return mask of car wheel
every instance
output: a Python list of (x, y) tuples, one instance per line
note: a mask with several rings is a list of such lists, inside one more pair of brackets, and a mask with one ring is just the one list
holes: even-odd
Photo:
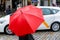
[(11, 30), (8, 29), (8, 25), (7, 25), (4, 30), (5, 34), (12, 35), (13, 33), (12, 34)]
[(54, 32), (59, 31), (60, 27), (59, 23), (53, 23), (51, 27), (51, 28)]

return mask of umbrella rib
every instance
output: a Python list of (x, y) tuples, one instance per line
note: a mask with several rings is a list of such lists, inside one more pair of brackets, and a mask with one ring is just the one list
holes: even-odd
[[(25, 18), (25, 14), (24, 17), (29, 26), (30, 26), (28, 22), (26, 16)], [(33, 31), (33, 30), (32, 29), (32, 31)]]
[[(34, 15), (28, 14), (27, 15), (25, 14), (24, 17), (28, 24), (29, 24), (27, 19), (25, 16), (30, 15), (30, 16), (34, 16)], [(35, 17), (39, 18), (37, 19), (43, 19), (41, 18), (40, 18), (36, 16)], [(43, 20), (43, 21), (44, 21), (45, 20)], [(30, 26), (31, 25), (29, 25), (29, 26)]]
[[(34, 16), (38, 18), (42, 19), (42, 17), (39, 17), (35, 15), (24, 13), (25, 15), (29, 15)], [(44, 18), (43, 17), (43, 19), (44, 19)]]
[[(25, 16), (23, 14), (24, 18), (28, 24), (30, 26)], [(32, 31), (33, 31), (33, 30), (32, 29)]]

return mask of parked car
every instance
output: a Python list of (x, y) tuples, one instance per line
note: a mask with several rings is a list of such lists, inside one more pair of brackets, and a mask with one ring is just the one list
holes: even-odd
[(11, 15), (7, 15), (0, 18), (0, 32), (3, 32), (7, 34), (12, 34), (11, 30), (8, 29), (9, 22), (10, 16)]
[(53, 7), (41, 6), (37, 6), (37, 8), (41, 8), (43, 13), (44, 20), (45, 20), (49, 27), (50, 28), (46, 28), (46, 27), (43, 23), (39, 26), (38, 30), (50, 29), (54, 31), (58, 31), (60, 28), (60, 8), (58, 7)]
[[(60, 27), (60, 8), (58, 7), (49, 7), (43, 6), (45, 7), (37, 6), (37, 8), (41, 8), (43, 13), (44, 19), (49, 26), (49, 28), (46, 28), (44, 24), (42, 23), (37, 30), (40, 30), (51, 29), (54, 31), (58, 31)], [(0, 32), (3, 32), (7, 34), (14, 34), (11, 32), (12, 31), (8, 29), (10, 17), (10, 15), (7, 15), (0, 18)]]

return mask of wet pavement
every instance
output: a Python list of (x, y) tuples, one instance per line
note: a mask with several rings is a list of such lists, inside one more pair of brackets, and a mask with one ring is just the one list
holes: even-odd
[(35, 39), (36, 40), (60, 40), (60, 30), (59, 32), (55, 32), (47, 31), (45, 32), (41, 31), (43, 32), (38, 32), (33, 34), (33, 35)]
[[(33, 34), (32, 34), (35, 40), (60, 40), (60, 31), (56, 32), (46, 31), (39, 31), (37, 32)], [(19, 40), (18, 37), (19, 36), (11, 35), (0, 34), (0, 40)]]

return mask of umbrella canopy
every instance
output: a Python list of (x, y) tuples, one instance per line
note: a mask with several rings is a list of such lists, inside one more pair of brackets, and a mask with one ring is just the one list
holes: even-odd
[(41, 25), (44, 20), (42, 13), (42, 9), (39, 9), (34, 6), (30, 5), (22, 8), (19, 8), (10, 18), (9, 29), (18, 36), (23, 36), (27, 34), (30, 34), (35, 32), (39, 26), (40, 25)]

